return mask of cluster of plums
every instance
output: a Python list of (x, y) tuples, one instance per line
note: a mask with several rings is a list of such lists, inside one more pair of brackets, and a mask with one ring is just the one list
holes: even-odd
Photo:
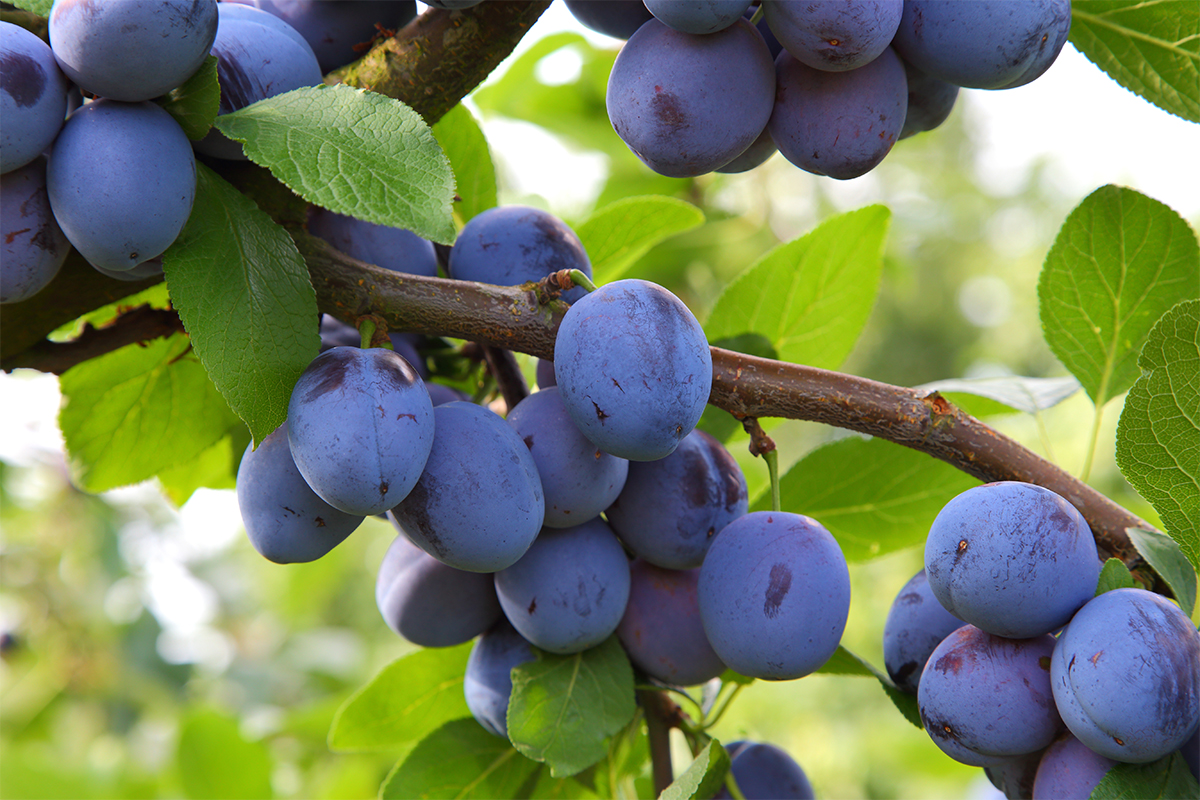
[(1048, 70), (1067, 40), (1071, 17), (1070, 0), (855, 0), (851, 2), (813, 2), (809, 0), (615, 0), (611, 2), (566, 1), (582, 23), (626, 41), (609, 76), (606, 103), (612, 126), (624, 142), (652, 170), (671, 177), (692, 177), (712, 172), (744, 172), (764, 162), (776, 151), (805, 171), (838, 179), (856, 178), (877, 166), (899, 139), (937, 127), (948, 117), (960, 87), (1001, 90), (1026, 84)]
[(98, 3), (81, 0), (56, 0), (48, 19), (49, 46), (34, 34), (12, 23), (0, 23), (0, 73), (4, 123), (0, 143), (0, 229), (3, 245), (0, 303), (13, 303), (30, 298), (55, 278), (72, 246), (101, 273), (123, 280), (140, 280), (162, 274), (161, 254), (175, 241), (190, 215), (196, 189), (195, 153), (211, 158), (244, 159), (241, 146), (213, 130), (193, 144), (173, 117), (154, 100), (187, 82), (209, 55), (215, 56), (221, 91), (219, 113), (227, 113), (292, 89), (321, 84), (323, 72), (354, 60), (381, 28), (399, 28), (416, 14), (413, 0), (356, 0), (349, 2), (251, 0), (126, 0)]
[(923, 726), (941, 750), (962, 763), (986, 768), (994, 783), (1011, 796), (1042, 798), (1087, 797), (1115, 762), (1152, 762), (1176, 751), (1191, 752), (1191, 770), (1196, 773), (1196, 734), (1200, 719), (1200, 634), (1184, 612), (1166, 598), (1143, 589), (1123, 588), (1096, 594), (1101, 565), (1088, 524), (1066, 500), (1046, 489), (1017, 481), (979, 485), (953, 499), (935, 518), (925, 547), (925, 568), (904, 586), (890, 610), (883, 635), (887, 670), (899, 687), (917, 695)]
[[(813, 519), (790, 513), (749, 512), (746, 482), (733, 457), (712, 436), (695, 429), (710, 393), (713, 365), (702, 329), (683, 303), (655, 283), (622, 279), (589, 292), (565, 293), (571, 303), (559, 326), (554, 359), (539, 368), (539, 389), (509, 409), (506, 417), (467, 400), (433, 403), (418, 369), (392, 350), (337, 345), (318, 356), (295, 385), (285, 425), (243, 456), (236, 487), (248, 535), (259, 552), (276, 562), (312, 561), (339, 544), (367, 515), (385, 513), (398, 532), (379, 569), (375, 598), (386, 624), (405, 639), (426, 647), (452, 646), (478, 637), (466, 670), (468, 706), (487, 729), (504, 736), (512, 667), (534, 658), (534, 648), (559, 655), (580, 652), (616, 635), (636, 667), (648, 678), (679, 687), (705, 683), (730, 668), (749, 676), (794, 679), (818, 669), (837, 648), (849, 611), (849, 578), (845, 560), (833, 537)], [(533, 208), (510, 206), (483, 212), (464, 226), (445, 262), (449, 277), (506, 285), (535, 281), (565, 269), (590, 273), (590, 263), (575, 233), (556, 217)], [(353, 247), (348, 236), (329, 240), (345, 250)]]

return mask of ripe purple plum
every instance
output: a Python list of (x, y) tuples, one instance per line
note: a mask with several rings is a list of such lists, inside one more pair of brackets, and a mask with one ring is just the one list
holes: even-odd
[(592, 30), (617, 39), (627, 40), (636, 32), (641, 25), (654, 18), (642, 0), (565, 0), (566, 6), (576, 20)]
[(693, 34), (710, 34), (727, 28), (743, 16), (751, 4), (751, 0), (644, 0), (647, 9), (661, 22), (675, 30)]
[(22, 167), (0, 175), (0, 289), (0, 304), (15, 303), (32, 297), (44, 288), (55, 278), (71, 249), (51, 210), (46, 192), (46, 158), (39, 157)]
[(930, 655), (943, 639), (965, 623), (950, 613), (939, 603), (929, 587), (924, 570), (921, 570), (906, 583), (893, 602), (885, 623), (883, 635), (884, 662), (889, 675), (899, 688), (913, 694), (917, 693), (921, 674)]
[(903, 65), (892, 49), (888, 49), (868, 64), (846, 72), (827, 72), (807, 66), (785, 51), (775, 61), (778, 87), (769, 125), (770, 134), (780, 152), (788, 161), (806, 171), (840, 180), (846, 180), (861, 176), (882, 162), (898, 139), (905, 120), (908, 89)]
[(1038, 765), (1032, 788), (1032, 797), (1036, 800), (1060, 800), (1064, 798), (1089, 798), (1104, 776), (1117, 762), (1095, 753), (1070, 734), (1064, 734), (1046, 749)]
[[(788, 753), (775, 745), (754, 742), (732, 743), (728, 748), (731, 758), (730, 770), (743, 797), (747, 800), (813, 800), (815, 793), (803, 769)], [(718, 800), (726, 800), (732, 796), (724, 785), (714, 797)]]
[(332, 505), (349, 513), (365, 515), (381, 514), (401, 501), (411, 490), (422, 473), (434, 439), (434, 420), (431, 400), (414, 368), (392, 350), (373, 348), (336, 347), (317, 356), (304, 371), (293, 389), (288, 408), (289, 440), (297, 466), (316, 493)]
[(376, 592), (377, 605), (385, 621), (394, 632), (409, 641), (423, 647), (446, 647), (466, 642), (492, 627), (502, 616), (491, 575), (454, 569), (433, 558), (415, 545), (401, 531), (389, 548), (377, 573)]
[(655, 172), (671, 177), (694, 177), (714, 171), (734, 159), (751, 145), (769, 121), (775, 94), (775, 71), (766, 45), (760, 33), (742, 17), (731, 26), (715, 33), (702, 35), (679, 32), (654, 19), (642, 25), (621, 50), (611, 70), (606, 93), (606, 105), (613, 128), (633, 153)]
[(936, 516), (925, 544), (925, 565), (928, 582), (935, 597), (951, 614), (993, 634), (1015, 638), (1029, 638), (1054, 631), (1066, 624), (1074, 613), (1094, 595), (1101, 567), (1091, 530), (1077, 510), (1067, 501), (1048, 489), (1022, 482), (997, 482), (974, 487), (952, 499)]
[(1092, 599), (1077, 612), (1057, 641), (1051, 668), (1054, 697), (1067, 727), (1087, 748), (1116, 761), (1142, 763), (1157, 760), (1180, 748), (1200, 722), (1200, 637), (1182, 609), (1161, 596), (1141, 589), (1125, 588), (1106, 592)]
[(616, 632), (632, 663), (649, 676), (665, 683), (678, 686), (690, 686), (706, 682), (720, 675), (727, 668), (709, 644), (700, 617), (697, 590), (700, 570), (668, 570), (638, 559), (630, 564), (631, 583), (627, 607)]
[(827, 530), (811, 518), (792, 513), (764, 511), (746, 514), (725, 527), (711, 544), (701, 567), (698, 592), (703, 627), (715, 652), (733, 670), (752, 677), (780, 680), (799, 678), (814, 672), (833, 655), (844, 631), (849, 612), (850, 588), (848, 567), (838, 543)]
[(888, 47), (900, 23), (903, 10), (903, 0), (838, 0), (822, 2), (807, 0), (773, 0), (762, 4), (766, 22), (783, 47), (795, 58), (809, 67), (825, 71), (847, 71), (863, 66), (875, 59)]
[(288, 425), (286, 421), (256, 447), (248, 446), (239, 466), (236, 483), (237, 500), (247, 534), (254, 548), (267, 559), (277, 563), (294, 563), (311, 562), (325, 555), (357, 528), (363, 520), (364, 516), (347, 514), (331, 506), (314, 493), (296, 468), (288, 442)]
[(157, 97), (181, 85), (197, 71), (208, 55), (217, 33), (218, 13), (217, 0), (122, 0), (118, 2), (94, 2), (90, 0), (56, 0), (49, 17), (49, 39), (56, 58), (64, 73), (83, 90), (98, 96), (125, 102), (139, 102)]
[(636, 279), (625, 279), (606, 284), (571, 306), (563, 318), (557, 334), (554, 357), (556, 382), (571, 418), (587, 438), (601, 450), (632, 461), (650, 461), (668, 456), (697, 425), (707, 402), (712, 384), (712, 358), (702, 327), (683, 302), (659, 285)]
[(7, 21), (0, 23), (0, 117), (4, 121), (0, 132), (0, 173), (8, 173), (29, 164), (49, 147), (62, 128), (67, 111), (69, 83), (59, 68), (52, 51), (38, 35)]
[(129, 103), (101, 100), (83, 105), (68, 118), (51, 151), (47, 171), (47, 187), (50, 204), (65, 235), (85, 259), (97, 267), (113, 270), (128, 270), (163, 253), (179, 235), (190, 214), (196, 190), (196, 167), (191, 145), (179, 124), (161, 107), (151, 102)]
[(526, 444), (536, 464), (545, 495), (546, 511), (543, 525), (554, 528), (573, 527), (596, 517), (615, 500), (625, 485), (630, 466), (627, 460), (602, 452), (579, 431), (568, 414), (557, 387), (550, 387), (529, 395), (512, 409), (507, 419)]
[(520, 636), (506, 619), (501, 619), (497, 624), (478, 638), (469, 655), (464, 678), (464, 692), (467, 705), (473, 717), (487, 730), (497, 736), (507, 738), (507, 711), (512, 691), (511, 673), (513, 668), (536, 658), (530, 643)]
[(475, 572), (495, 572), (510, 566), (521, 559), (541, 530), (545, 511), (544, 497), (535, 462), (524, 442), (505, 420), (487, 408), (467, 402), (457, 401), (442, 404), (433, 409), (436, 434), (425, 467), (411, 493), (388, 513), (411, 540), (429, 554), (455, 568)]
[(438, 264), (432, 243), (409, 230), (371, 223), (314, 206), (308, 215), (308, 231), (346, 254), (358, 260), (396, 272), (433, 277), (437, 276)]
[(609, 523), (627, 547), (643, 560), (670, 569), (692, 569), (700, 567), (711, 542), (724, 527), (748, 512), (748, 491), (745, 477), (736, 461), (720, 442), (703, 431), (693, 430), (670, 455), (656, 461), (632, 463), (629, 467), (630, 478), (605, 514)]
[(1041, 750), (1050, 744), (1062, 729), (1050, 684), (1050, 658), (1056, 641), (1049, 635), (1020, 640), (995, 636), (968, 624), (948, 635), (930, 655), (919, 682), (918, 701), (923, 726), (938, 747), (956, 761), (973, 766), (996, 766), (1012, 758)]
[[(539, 281), (554, 272), (577, 269), (590, 277), (592, 273), (590, 261), (580, 240), (573, 230), (554, 215), (536, 208), (516, 205), (491, 208), (472, 218), (459, 233), (449, 257), (448, 274), (453, 279), (507, 286)], [(581, 286), (563, 292), (563, 300), (574, 303), (587, 293)]]
[(505, 615), (521, 635), (535, 646), (553, 653), (564, 654), (579, 652), (601, 643), (615, 631), (624, 614), (630, 590), (629, 562), (617, 538), (602, 520), (594, 519), (576, 527), (559, 529), (544, 528), (528, 550), (514, 565), (495, 573), (496, 591)]
[(1071, 20), (1071, 0), (973, 0), (969, 2), (954, 0), (907, 0), (893, 45), (903, 58), (924, 73), (956, 86), (984, 89), (1003, 89), (1023, 85), (1043, 74), (1051, 65), (1067, 41)]

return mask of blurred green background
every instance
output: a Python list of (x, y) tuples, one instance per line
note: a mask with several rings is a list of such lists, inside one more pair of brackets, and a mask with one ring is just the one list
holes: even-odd
[[(91, 497), (72, 488), (68, 468), (44, 420), (56, 401), (52, 378), (17, 374), (0, 381), (7, 442), (0, 449), (0, 796), (7, 798), (267, 797), (370, 798), (399, 755), (330, 753), (324, 741), (336, 707), (384, 665), (412, 648), (388, 631), (374, 606), (374, 573), (392, 536), (390, 525), (374, 519), (318, 563), (280, 567), (259, 558), (241, 533), (231, 492), (202, 490), (180, 511), (151, 484)], [(989, 165), (989, 111), (965, 97), (943, 128), (900, 143), (882, 166), (863, 178), (841, 184), (803, 173), (777, 157), (751, 174), (676, 180), (650, 174), (612, 133), (603, 109), (604, 86), (616, 43), (570, 31), (560, 9), (533, 29), (516, 66), (475, 94), (470, 107), (483, 122), (499, 169), (501, 202), (539, 205), (576, 224), (609, 201), (641, 193), (676, 196), (702, 207), (709, 222), (652, 250), (634, 273), (672, 288), (702, 318), (726, 283), (777, 243), (800, 235), (831, 214), (879, 202), (893, 210), (882, 289), (869, 324), (844, 370), (908, 387), (943, 378), (1005, 374), (1050, 377), (1066, 374), (1042, 341), (1035, 293), (1041, 261), (1069, 210), (1101, 183), (1127, 181), (1119, 166), (1100, 164), (1093, 186), (1065, 177), (1054, 157)], [(715, 731), (720, 739), (750, 738), (782, 745), (806, 768), (820, 798), (955, 798), (989, 796), (980, 771), (952, 762), (897, 712), (873, 680), (814, 676), (790, 683), (755, 682)], [(912, 548), (852, 566), (853, 598), (845, 644), (873, 663), (882, 665), (881, 629), (892, 598), (921, 564), (920, 550)], [(1092, 418), (1087, 398), (1077, 395), (1035, 419), (961, 397), (968, 409), (1076, 474), (1084, 461)], [(1153, 512), (1132, 493), (1113, 465), (1112, 442), (1120, 402), (1109, 406), (1090, 483), (1153, 522)], [(814, 424), (789, 422), (772, 426), (785, 467), (838, 433)], [(756, 496), (767, 475), (736, 437), (731, 443)], [(1106, 77), (1085, 64), (1098, 87), (1118, 91)], [(1155, 126), (1167, 116), (1142, 103)], [(1033, 106), (1025, 123), (1043, 125)]]

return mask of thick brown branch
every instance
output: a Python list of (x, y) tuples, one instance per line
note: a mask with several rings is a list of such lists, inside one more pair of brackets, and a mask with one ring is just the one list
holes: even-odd
[(6, 370), (25, 367), (60, 375), (76, 365), (131, 344), (143, 342), (185, 331), (176, 311), (143, 305), (125, 312), (103, 327), (97, 328), (87, 325), (76, 339), (63, 342), (42, 341), (22, 352), (4, 365)]
[[(948, 403), (943, 398), (850, 375), (750, 356), (713, 347), (714, 379), (710, 402), (740, 418), (780, 417), (819, 422), (885, 439), (932, 455), (984, 481), (1019, 480), (1043, 485), (1070, 500), (1088, 521), (1101, 548), (1131, 565), (1140, 561), (1124, 529), (1151, 526), (1074, 477)], [(391, 329), (464, 339), (545, 358), (553, 358), (555, 333), (568, 305), (548, 298), (544, 288), (535, 284), (507, 287), (398, 274), (356, 261), (301, 230), (293, 228), (292, 235), (309, 268), (320, 309), (350, 323), (368, 312), (382, 316)], [(23, 360), (20, 365), (51, 371), (47, 363), (25, 353), (30, 344), (15, 350)], [(9, 347), (9, 308), (4, 310), (5, 348)], [(5, 370), (17, 365), (13, 357), (4, 356)], [(98, 304), (86, 304), (68, 320)]]
[(379, 42), (361, 61), (327, 75), (326, 83), (344, 83), (373, 91), (403, 101), (414, 109), (431, 125), (452, 108), (496, 68), (549, 5), (551, 0), (523, 0), (519, 2), (486, 2), (467, 9), (452, 11), (430, 8), (393, 37)]

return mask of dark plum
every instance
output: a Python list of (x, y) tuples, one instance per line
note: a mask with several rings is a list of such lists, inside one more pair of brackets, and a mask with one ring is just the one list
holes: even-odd
[(366, 515), (381, 514), (402, 500), (416, 483), (423, 469), (434, 439), (434, 421), (431, 400), (414, 368), (392, 350), (338, 347), (319, 354), (304, 371), (293, 389), (288, 408), (289, 440), (297, 466), (316, 493), (332, 505), (349, 513)]
[(1087, 800), (1106, 773), (1118, 762), (1095, 753), (1073, 736), (1065, 734), (1047, 748), (1040, 761), (1034, 778), (1032, 796), (1036, 800), (1072, 800), (1076, 798)]
[(726, 668), (709, 643), (700, 618), (697, 591), (699, 570), (668, 570), (638, 559), (630, 564), (631, 583), (627, 607), (616, 632), (631, 662), (649, 676), (665, 683), (678, 686), (690, 686), (706, 682), (720, 675)]
[(83, 105), (68, 118), (50, 153), (47, 172), (47, 188), (51, 207), (65, 235), (84, 258), (97, 267), (125, 271), (162, 254), (175, 240), (189, 217), (196, 190), (196, 167), (191, 145), (179, 124), (162, 107), (150, 102), (130, 103), (102, 100)]
[(512, 691), (512, 668), (537, 658), (530, 645), (505, 619), (501, 619), (493, 628), (481, 635), (474, 645), (468, 658), (464, 679), (464, 692), (467, 705), (473, 717), (487, 730), (497, 736), (507, 738), (507, 711)]
[(936, 599), (929, 587), (924, 570), (921, 570), (906, 583), (893, 602), (886, 620), (883, 633), (883, 650), (885, 666), (889, 675), (899, 688), (910, 693), (917, 693), (921, 673), (930, 654), (945, 637), (965, 623), (947, 611)]
[(1006, 760), (999, 764), (984, 767), (984, 772), (989, 781), (1009, 800), (1029, 800), (1032, 796), (1034, 782), (1038, 767), (1045, 750), (1040, 750), (1029, 754), (1020, 755)]
[(219, 0), (218, 10), (220, 23), (236, 20), (259, 24), (283, 34), (294, 42), (303, 50), (311, 55), (314, 62), (317, 60), (310, 44), (295, 28), (279, 17), (250, 4), (244, 0)]
[[(577, 269), (590, 277), (592, 273), (590, 262), (581, 242), (572, 229), (555, 216), (539, 209), (517, 205), (489, 209), (472, 218), (459, 233), (449, 257), (448, 272), (450, 278), (505, 286), (539, 281), (556, 271)], [(581, 286), (563, 292), (563, 299), (573, 303), (587, 293)]]
[(0, 132), (0, 173), (8, 173), (29, 164), (50, 146), (61, 129), (66, 115), (70, 84), (59, 68), (52, 52), (42, 39), (24, 28), (6, 21), (0, 23), (0, 118), (4, 119)]
[(742, 17), (750, 6), (752, 0), (644, 0), (647, 9), (661, 22), (678, 31), (694, 34), (709, 34), (725, 29)]
[(599, 644), (615, 631), (625, 611), (630, 589), (629, 562), (617, 538), (603, 521), (594, 519), (576, 527), (560, 529), (544, 528), (528, 550), (515, 564), (494, 574), (496, 589), (504, 614), (522, 636), (537, 647), (558, 654), (576, 653)]
[(768, 25), (785, 50), (802, 63), (815, 69), (826, 71), (847, 71), (863, 66), (878, 57), (889, 45), (900, 23), (904, 0), (826, 0), (822, 2), (807, 0), (771, 0), (763, 3), (764, 16)]
[(1181, 609), (1161, 596), (1141, 589), (1127, 588), (1106, 592), (1089, 601), (1075, 615), (1057, 641), (1051, 668), (1054, 696), (1067, 728), (1089, 749), (1115, 761), (1142, 763), (1157, 760), (1180, 748), (1200, 723), (1200, 635)]
[(247, 534), (254, 548), (267, 559), (277, 563), (299, 563), (313, 561), (325, 555), (357, 528), (363, 520), (364, 516), (347, 514), (332, 507), (315, 494), (296, 468), (288, 445), (288, 426), (286, 421), (255, 448), (248, 446), (239, 466), (236, 483), (237, 499)]
[(564, 316), (557, 333), (554, 358), (556, 382), (571, 418), (589, 440), (605, 452), (634, 461), (647, 461), (665, 457), (695, 428), (709, 397), (712, 380), (712, 358), (702, 327), (682, 302), (661, 286), (634, 278), (608, 283), (572, 305)]
[[(320, 347), (321, 352), (340, 346), (355, 347), (360, 346), (362, 338), (358, 329), (327, 314), (323, 314), (319, 325)], [(402, 356), (424, 381), (429, 377), (428, 368), (417, 347), (421, 337), (416, 334), (389, 332), (389, 338), (396, 353)]]
[(346, 254), (358, 260), (396, 272), (433, 277), (437, 276), (438, 263), (432, 243), (409, 230), (376, 224), (339, 214), (314, 206), (308, 215), (308, 231)]
[(908, 0), (893, 45), (903, 58), (921, 71), (940, 80), (963, 87), (986, 89), (1002, 89), (1022, 85), (1040, 76), (1054, 61), (1067, 40), (1071, 18), (1071, 0), (975, 0), (968, 2), (953, 0)]
[(582, 434), (572, 421), (566, 410), (556, 386), (529, 395), (512, 409), (507, 419), (528, 447), (536, 463), (545, 496), (546, 512), (543, 524), (547, 527), (562, 528), (581, 524), (597, 516), (609, 506), (626, 485), (629, 461), (601, 451)]
[(436, 435), (424, 470), (409, 495), (388, 513), (416, 545), (450, 566), (473, 572), (495, 572), (516, 563), (528, 549), (542, 528), (544, 500), (536, 465), (526, 445), (504, 419), (485, 407), (462, 401), (442, 404), (434, 409)]
[(1196, 780), (1200, 781), (1200, 726), (1192, 734), (1190, 738), (1182, 745), (1179, 751), (1183, 757), (1188, 768), (1192, 775)]
[[(815, 793), (805, 773), (798, 763), (785, 751), (774, 745), (764, 743), (746, 742), (731, 744), (728, 749), (731, 756), (730, 770), (743, 797), (747, 800), (813, 800)], [(732, 796), (724, 785), (714, 797), (718, 800), (726, 800)]]
[(749, 171), (763, 164), (773, 155), (779, 151), (770, 134), (769, 126), (764, 129), (750, 146), (738, 156), (720, 168), (715, 171), (724, 174), (734, 174)]
[(407, 640), (422, 647), (446, 647), (466, 642), (492, 627), (502, 616), (491, 575), (454, 569), (433, 558), (415, 545), (401, 531), (388, 549), (377, 573), (376, 590), (377, 607), (390, 629)]
[(775, 73), (767, 46), (756, 29), (743, 18), (720, 32), (703, 35), (680, 33), (654, 19), (641, 27), (621, 49), (611, 70), (606, 93), (606, 107), (614, 130), (631, 150), (654, 171), (670, 177), (693, 177), (715, 171), (741, 154), (755, 141), (770, 118), (775, 91)]
[(129, 282), (134, 282), (162, 276), (164, 274), (161, 257), (157, 257), (148, 260), (130, 269), (121, 271), (110, 270), (92, 265), (98, 272), (114, 279)]
[(899, 138), (903, 139), (921, 132), (929, 131), (941, 125), (947, 119), (953, 108), (959, 92), (959, 87), (924, 74), (904, 61), (908, 88), (907, 114)]
[(935, 597), (950, 613), (992, 634), (1025, 639), (1058, 630), (1094, 595), (1101, 567), (1091, 531), (1079, 512), (1062, 497), (1042, 487), (1019, 482), (998, 482), (975, 487), (953, 498), (935, 518), (926, 542), (924, 559), (928, 582)]
[(828, 72), (807, 67), (785, 51), (776, 60), (777, 94), (769, 125), (770, 134), (779, 150), (789, 162), (809, 172), (842, 180), (859, 177), (879, 164), (897, 141), (904, 122), (907, 105), (907, 85), (903, 64), (892, 50), (888, 49), (865, 66), (845, 72)]
[(0, 175), (0, 304), (15, 303), (29, 298), (47, 286), (58, 273), (70, 250), (67, 240), (52, 213), (46, 191), (46, 159), (40, 157), (21, 167)]
[(724, 527), (748, 511), (748, 492), (745, 478), (736, 461), (720, 442), (703, 431), (693, 430), (670, 455), (656, 461), (632, 463), (629, 467), (629, 479), (606, 513), (610, 525), (628, 548), (645, 561), (670, 569), (691, 569), (700, 567), (711, 542)]
[(619, 39), (629, 39), (641, 25), (654, 18), (642, 0), (565, 0), (566, 6), (578, 22), (595, 31)]
[(315, 54), (322, 72), (328, 72), (357, 60), (365, 54), (368, 45), (381, 30), (400, 30), (416, 15), (416, 4), (411, 0), (281, 0), (233, 0), (236, 2), (254, 6), (285, 21), (305, 38)]
[(929, 657), (919, 682), (918, 701), (923, 726), (939, 748), (953, 759), (972, 766), (993, 766), (1003, 764), (1006, 760), (1043, 749), (1052, 742), (1062, 728), (1050, 684), (1050, 657), (1056, 641), (1049, 635), (1019, 640), (996, 636), (966, 624), (945, 638)]
[(539, 358), (536, 367), (536, 384), (539, 389), (544, 389), (552, 387), (556, 385), (556, 381), (553, 361), (546, 359)]
[[(285, 23), (272, 17), (272, 22), (265, 24), (248, 19), (244, 10), (232, 13), (222, 11), (212, 53), (218, 60), (218, 77), (221, 87), (219, 114), (225, 114), (238, 110), (261, 100), (303, 87), (322, 85), (323, 76), (311, 48), (279, 29)], [(195, 147), (204, 155), (233, 160), (245, 160), (241, 144), (227, 138), (214, 127)]]
[(811, 518), (787, 512), (753, 512), (730, 523), (711, 544), (700, 571), (698, 593), (703, 626), (716, 654), (733, 670), (752, 677), (781, 680), (804, 677), (822, 666), (836, 650), (847, 622), (850, 600), (850, 583), (846, 561), (836, 541), (828, 531)]
[(92, 0), (56, 0), (49, 17), (49, 39), (56, 58), (64, 73), (83, 90), (101, 97), (127, 102), (150, 100), (180, 86), (198, 70), (212, 48), (218, 25), (217, 0), (122, 0), (118, 2), (96, 2)]
[(460, 390), (444, 385), (427, 381), (426, 388), (430, 395), (431, 401), (435, 407), (446, 403), (464, 401), (468, 402), (472, 400), (468, 395)]

